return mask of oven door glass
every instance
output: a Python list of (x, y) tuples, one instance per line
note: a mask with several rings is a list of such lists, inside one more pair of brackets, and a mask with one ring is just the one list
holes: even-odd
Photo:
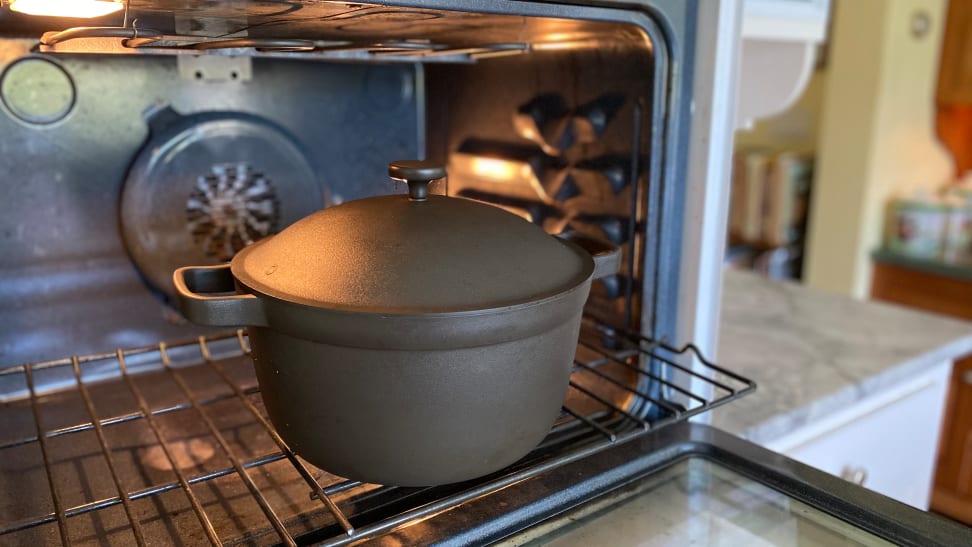
[(882, 539), (786, 495), (701, 457), (691, 457), (551, 519), (506, 540), (503, 545), (532, 546), (537, 545), (564, 546), (617, 545), (660, 546), (664, 545), (761, 546), (777, 545), (806, 547), (811, 546), (892, 545)]

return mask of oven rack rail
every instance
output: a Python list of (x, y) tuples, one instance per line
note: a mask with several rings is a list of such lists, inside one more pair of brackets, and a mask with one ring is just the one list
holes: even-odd
[[(596, 410), (584, 412), (565, 402), (560, 419), (540, 446), (518, 463), (487, 478), (449, 489), (443, 496), (371, 522), (338, 506), (349, 505), (358, 489), (364, 498), (376, 492), (358, 481), (340, 480), (323, 485), (314, 478), (313, 467), (305, 463), (288, 448), (253, 400), (259, 393), (257, 386), (241, 387), (222, 366), (225, 359), (251, 354), (244, 330), (183, 341), (15, 366), (0, 369), (0, 379), (21, 374), (26, 384), (36, 434), (0, 442), (0, 459), (8, 449), (37, 443), (48, 481), (34, 487), (49, 490), (53, 511), (13, 522), (0, 521), (0, 544), (12, 534), (55, 522), (62, 545), (74, 544), (67, 527), (70, 518), (122, 505), (136, 545), (147, 545), (141, 524), (132, 507), (135, 501), (181, 490), (188, 501), (209, 543), (222, 546), (236, 538), (221, 538), (192, 487), (234, 474), (240, 478), (266, 518), (266, 533), (276, 534), (283, 545), (298, 545), (310, 541), (327, 545), (345, 545), (389, 532), (535, 476), (715, 408), (756, 390), (755, 382), (709, 361), (693, 343), (679, 347), (585, 320), (585, 326), (595, 329), (597, 342), (582, 338), (577, 347), (592, 359), (575, 359), (570, 391), (597, 404)], [(87, 431), (95, 433), (117, 495), (65, 507), (52, 471), (50, 440)], [(327, 511), (334, 518), (334, 534), (293, 534), (249, 474), (258, 468), (284, 460), (289, 462), (293, 471), (305, 482), (311, 499), (320, 501), (319, 511)], [(116, 425), (145, 419), (177, 480), (134, 490), (126, 488), (119, 476), (105, 430)], [(180, 469), (157, 421), (164, 414), (195, 409), (231, 466), (189, 476)], [(207, 411), (213, 404), (236, 398), (262, 427), (278, 449), (254, 458), (239, 458)], [(35, 375), (40, 371), (61, 368), (71, 372), (89, 419), (63, 428), (45, 429), (41, 417), (44, 393), (36, 386)], [(124, 384), (139, 405), (134, 411), (98, 418), (84, 365), (113, 361)], [(151, 409), (134, 379), (138, 373), (127, 363), (155, 359), (181, 390), (184, 402)], [(187, 366), (208, 367), (220, 377), (228, 392), (201, 399), (183, 377)], [(620, 406), (578, 381), (578, 374), (588, 374), (615, 386), (643, 408), (655, 408), (655, 413), (634, 410), (638, 405)], [(600, 371), (608, 363), (636, 372), (641, 385), (656, 386), (652, 390), (628, 386)], [(174, 363), (170, 353), (190, 349), (198, 351), (196, 363)], [(352, 494), (340, 504), (331, 498)], [(210, 350), (214, 344), (221, 344), (222, 354)], [(409, 490), (407, 497), (427, 499)], [(385, 495), (396, 487), (379, 487)], [(674, 382), (676, 375), (691, 381)], [(226, 352), (226, 342), (232, 342), (232, 350)]]

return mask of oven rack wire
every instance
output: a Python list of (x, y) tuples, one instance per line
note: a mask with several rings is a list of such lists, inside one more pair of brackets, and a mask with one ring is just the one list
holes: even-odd
[[(149, 544), (142, 526), (147, 519), (133, 508), (137, 501), (181, 491), (202, 532), (200, 542), (215, 545), (257, 543), (346, 545), (389, 532), (542, 473), (728, 403), (755, 390), (755, 382), (707, 360), (693, 343), (679, 348), (586, 319), (571, 378), (570, 391), (559, 420), (540, 446), (514, 466), (478, 481), (438, 488), (410, 489), (369, 485), (324, 474), (296, 456), (276, 433), (261, 408), (256, 382), (242, 382), (226, 368), (231, 360), (249, 357), (250, 350), (245, 330), (190, 340), (22, 365), (0, 369), (0, 382), (20, 376), (26, 387), (22, 403), (33, 417), (33, 433), (0, 441), (0, 462), (12, 449), (32, 445), (39, 449), (47, 484), (33, 484), (33, 489), (48, 491), (51, 510), (14, 520), (0, 519), (0, 544), (29, 529), (57, 525), (56, 537), (64, 545), (76, 544), (68, 527), (72, 518), (121, 506), (126, 517), (130, 544)], [(95, 434), (114, 494), (78, 503), (67, 503), (53, 471), (52, 441), (84, 432)], [(118, 470), (118, 454), (105, 433), (114, 427), (139, 420), (146, 424), (173, 474), (173, 479), (134, 489), (126, 485)], [(263, 517), (264, 525), (240, 538), (220, 533), (196, 492), (204, 484), (232, 476), (239, 477)], [(294, 516), (284, 518), (253, 479), (256, 472), (279, 462), (289, 462), (288, 469), (329, 524), (315, 530), (293, 529)], [(191, 474), (185, 472), (160, 420), (178, 412), (194, 412), (230, 465)], [(87, 419), (57, 428), (45, 428), (43, 416), (48, 392), (39, 387), (36, 376), (56, 370), (74, 376), (72, 389), (81, 400)], [(214, 406), (234, 399), (270, 440), (273, 449), (254, 457), (240, 456), (213, 415)], [(116, 368), (113, 380), (134, 399), (136, 409), (100, 418), (92, 388), (105, 381), (104, 366), (108, 362)], [(183, 400), (162, 406), (150, 405), (136, 378), (152, 368), (163, 371), (177, 386)], [(206, 368), (220, 379), (220, 393), (200, 395), (186, 375), (195, 367)], [(627, 397), (624, 405), (592, 386), (591, 379)], [(626, 383), (606, 372), (608, 366), (637, 376), (637, 383)], [(0, 418), (9, 410), (0, 406)], [(9, 490), (1, 496), (18, 495)]]

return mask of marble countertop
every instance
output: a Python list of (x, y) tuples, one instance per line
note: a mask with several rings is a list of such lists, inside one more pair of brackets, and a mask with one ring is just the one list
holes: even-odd
[(773, 282), (749, 272), (727, 271), (724, 280), (718, 360), (721, 365), (750, 377), (759, 384), (756, 392), (713, 411), (712, 425), (759, 443), (769, 442), (804, 425), (825, 417), (837, 410), (897, 384), (933, 365), (972, 353), (972, 323), (882, 303), (864, 302), (790, 283)]

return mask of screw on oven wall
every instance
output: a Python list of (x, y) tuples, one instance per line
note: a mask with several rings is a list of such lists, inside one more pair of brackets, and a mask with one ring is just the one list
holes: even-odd
[(252, 58), (244, 56), (231, 56), (216, 54), (205, 54), (201, 55), (181, 55), (177, 57), (177, 69), (181, 79), (209, 83), (246, 82), (252, 80)]

